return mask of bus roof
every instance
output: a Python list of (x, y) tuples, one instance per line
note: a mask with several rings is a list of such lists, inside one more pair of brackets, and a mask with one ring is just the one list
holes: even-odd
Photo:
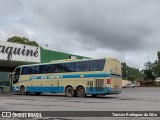
[(72, 62), (85, 61), (97, 60), (104, 59), (111, 59), (119, 61), (118, 60), (113, 58), (109, 58), (105, 57), (107, 58), (103, 58), (89, 59), (66, 59), (60, 60), (56, 60), (46, 63), (40, 63), (36, 64), (22, 65), (17, 67), (23, 67), (32, 66), (45, 65), (53, 64), (62, 63), (68, 63)]
[[(46, 65), (60, 63), (68, 63), (72, 62), (85, 61), (96, 60), (100, 60), (98, 59), (66, 59), (62, 60), (57, 60), (46, 63), (40, 63), (36, 64), (22, 65), (17, 67), (21, 67), (32, 66), (42, 65)], [(105, 58), (100, 58), (103, 59)]]

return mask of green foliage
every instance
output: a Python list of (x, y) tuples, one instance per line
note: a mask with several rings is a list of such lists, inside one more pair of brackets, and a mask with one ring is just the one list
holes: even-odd
[(153, 62), (149, 62), (145, 63), (144, 67), (145, 65), (145, 67), (144, 71), (143, 69), (144, 73), (144, 78), (145, 80), (150, 79), (154, 80), (156, 77), (160, 77), (160, 51), (158, 51), (157, 54), (158, 61), (157, 59), (156, 61), (152, 63)]
[(22, 44), (34, 46), (38, 46), (37, 47), (39, 46), (37, 42), (33, 41), (29, 41), (29, 39), (24, 37), (23, 38), (15, 36), (7, 39), (8, 42), (12, 42)]
[(137, 80), (137, 79), (142, 77), (143, 75), (141, 71), (139, 69), (132, 67), (128, 66), (125, 62), (120, 64), (122, 65), (122, 77), (123, 79), (132, 80)]
[(123, 63), (124, 62), (121, 63), (122, 69), (122, 78), (127, 78), (127, 66), (125, 62)]
[(155, 71), (155, 64), (150, 62), (146, 62), (148, 63), (145, 63), (144, 67), (145, 65), (145, 69), (143, 70), (144, 76), (144, 80), (150, 79), (153, 80), (155, 79), (155, 73), (154, 75)]
[(160, 51), (157, 52), (158, 60), (160, 60)]

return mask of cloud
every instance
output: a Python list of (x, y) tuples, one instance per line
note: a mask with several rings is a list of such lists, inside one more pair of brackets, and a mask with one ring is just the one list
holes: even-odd
[[(149, 1), (151, 0), (120, 0), (98, 0), (100, 1), (84, 0), (79, 1), (71, 0), (53, 0), (41, 0), (43, 1), (35, 0), (17, 0), (10, 2), (3, 0), (0, 6), (0, 15), (2, 19), (0, 21), (0, 27), (2, 28), (0, 31), (1, 37), (4, 38), (11, 37), (12, 35), (25, 36), (37, 41), (41, 44), (45, 43), (49, 44), (49, 49), (92, 57), (99, 57), (112, 56), (121, 60), (127, 62), (132, 66), (140, 67), (148, 60), (147, 56), (150, 56), (152, 61), (156, 58), (156, 53), (159, 49), (160, 25), (159, 9), (160, 5), (160, 0)], [(138, 58), (140, 58), (142, 62), (138, 62)]]

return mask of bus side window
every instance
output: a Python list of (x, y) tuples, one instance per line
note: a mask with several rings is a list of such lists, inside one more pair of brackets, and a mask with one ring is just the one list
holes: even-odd
[(55, 65), (57, 69), (57, 73), (60, 73), (65, 72), (64, 69), (64, 68), (63, 64), (55, 64)]
[(78, 72), (89, 71), (89, 62), (87, 61), (83, 61), (81, 62), (77, 62), (76, 65), (76, 70), (74, 71)]
[(70, 63), (66, 63), (62, 65), (64, 65), (64, 71), (67, 72), (75, 72), (76, 63), (74, 62)]
[(57, 69), (55, 65), (50, 65), (49, 73), (53, 73), (57, 72)]
[(98, 60), (90, 61), (90, 71), (99, 71), (103, 70), (105, 61), (104, 59), (102, 60)]
[(97, 69), (96, 61), (90, 61), (90, 71), (96, 71)]
[(39, 74), (39, 66), (35, 66), (35, 74)]
[(29, 74), (29, 67), (23, 67), (22, 70), (22, 75), (26, 75)]
[(32, 67), (29, 67), (29, 74), (32, 74)]
[(39, 74), (44, 74), (45, 72), (45, 65), (41, 65), (40, 67), (39, 65)]
[(49, 65), (45, 65), (44, 68), (44, 73), (49, 73), (50, 67)]
[(32, 69), (31, 74), (39, 74), (39, 66), (35, 66), (31, 67)]

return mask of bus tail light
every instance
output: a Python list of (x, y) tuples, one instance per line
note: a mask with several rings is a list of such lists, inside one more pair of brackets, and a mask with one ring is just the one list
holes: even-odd
[(111, 84), (111, 79), (107, 79), (106, 82), (107, 84)]

